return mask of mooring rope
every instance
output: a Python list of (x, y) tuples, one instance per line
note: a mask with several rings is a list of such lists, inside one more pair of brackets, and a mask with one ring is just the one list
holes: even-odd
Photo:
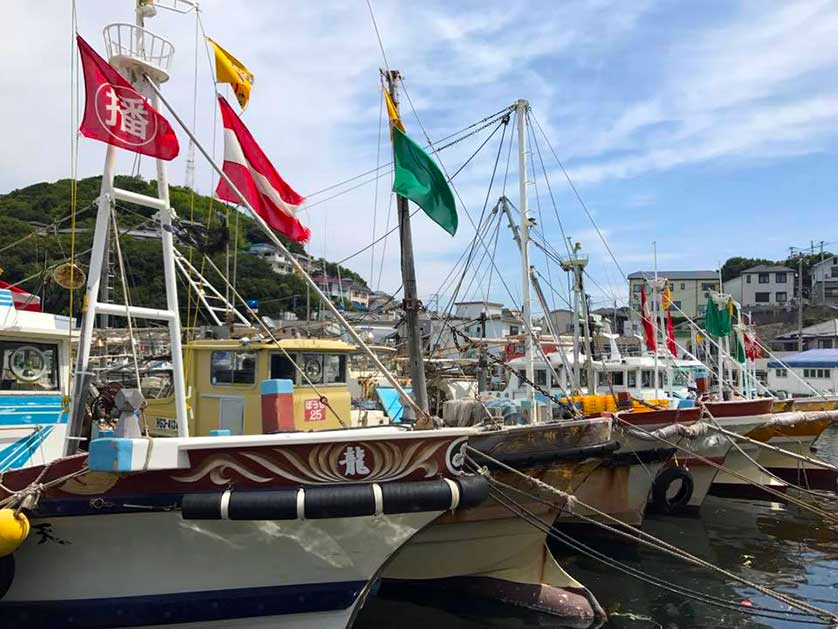
[[(838, 616), (830, 612), (813, 606), (782, 593), (750, 581), (729, 571), (709, 563), (681, 549), (624, 522), (540, 480), (509, 466), (485, 453), (466, 445), (466, 451), (477, 454), (501, 468), (508, 471), (534, 485), (538, 488), (560, 498), (564, 505), (580, 506), (601, 517), (630, 531), (635, 535), (617, 529), (593, 518), (586, 517), (574, 510), (574, 515), (591, 524), (632, 539), (657, 550), (718, 573), (812, 616), (830, 619), (825, 624), (838, 622)], [(490, 476), (485, 468), (481, 468), (472, 458), (467, 456), (467, 460), (492, 484), (503, 484)], [(515, 490), (541, 502), (546, 501), (514, 487)], [(559, 505), (552, 505), (561, 508), (567, 508)], [(739, 610), (747, 613), (750, 610)]]

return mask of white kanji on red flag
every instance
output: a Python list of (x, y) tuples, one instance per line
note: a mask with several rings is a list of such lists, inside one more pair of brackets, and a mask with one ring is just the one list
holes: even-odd
[(79, 35), (77, 39), (84, 73), (86, 97), (85, 110), (80, 130), (83, 135), (129, 150), (165, 160), (173, 159), (180, 152), (177, 139), (170, 125), (133, 86), (91, 48)]

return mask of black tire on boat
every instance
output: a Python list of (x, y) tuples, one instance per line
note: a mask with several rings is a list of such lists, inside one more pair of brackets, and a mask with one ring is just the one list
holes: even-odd
[[(694, 480), (689, 471), (681, 467), (672, 467), (661, 472), (654, 481), (652, 491), (652, 504), (660, 511), (664, 513), (673, 513), (684, 510), (687, 506), (692, 496), (694, 488)], [(681, 483), (676, 493), (670, 497), (669, 491), (673, 484), (680, 482)]]

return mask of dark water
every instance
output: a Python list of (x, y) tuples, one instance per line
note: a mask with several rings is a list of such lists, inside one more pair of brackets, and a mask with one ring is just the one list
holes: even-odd
[[(826, 527), (817, 516), (792, 505), (710, 497), (706, 500), (698, 517), (648, 516), (643, 529), (747, 580), (802, 598), (817, 607), (838, 613), (838, 526)], [(615, 629), (653, 628), (680, 629), (712, 627), (727, 628), (797, 628), (813, 626), (788, 620), (760, 619), (693, 601), (619, 573), (593, 560), (557, 548), (553, 549), (563, 568), (592, 591), (610, 616), (604, 627)], [(430, 600), (413, 595), (410, 600), (375, 595), (368, 600), (354, 627), (373, 629), (396, 627), (400, 629), (434, 629), (492, 627), (561, 627), (555, 620), (484, 602), (449, 597)], [(751, 589), (654, 551), (599, 536), (584, 539), (602, 552), (675, 585), (742, 603), (778, 609), (781, 605)], [(822, 435), (817, 444), (822, 458), (838, 463), (838, 427), (834, 427)], [(820, 505), (838, 513), (838, 501)]]

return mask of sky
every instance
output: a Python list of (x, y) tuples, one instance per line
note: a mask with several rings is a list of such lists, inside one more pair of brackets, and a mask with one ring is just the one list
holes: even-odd
[[(838, 250), (838, 79), (838, 4), (830, 1), (657, 1), (471, 2), (370, 0), (386, 55), (384, 60), (366, 1), (202, 0), (200, 16), (204, 31), (245, 62), (257, 78), (243, 119), (284, 178), (309, 200), (301, 218), (314, 232), (307, 251), (336, 261), (351, 256), (395, 224), (390, 175), (363, 178), (320, 192), (390, 161), (390, 146), (382, 116), (379, 67), (401, 70), (410, 99), (401, 98), (406, 131), (422, 144), (448, 136), (524, 98), (530, 102), (527, 193), (536, 236), (563, 255), (567, 236), (590, 257), (588, 290), (596, 307), (623, 301), (628, 290), (622, 274), (654, 267), (653, 242), (660, 270), (714, 269), (730, 256), (784, 258), (789, 249), (824, 240)], [(6, 2), (0, 40), (0, 84), (7, 86), (0, 104), (4, 138), (0, 152), (0, 194), (34, 183), (69, 177), (72, 163), (71, 68), (75, 58), (70, 1)], [(517, 306), (521, 292), (520, 258), (508, 228), (474, 231), (485, 202), (489, 212), (503, 193), (519, 208), (518, 164), (512, 121), (500, 146), (500, 129), (452, 180), (459, 202), (460, 229), (452, 239), (420, 212), (412, 222), (420, 298), (444, 307), (461, 272), (452, 268), (473, 243), (476, 252), (457, 299), (491, 299)], [(184, 15), (162, 10), (146, 26), (176, 45), (171, 79), (163, 91), (214, 156), (222, 156), (213, 74), (194, 12)], [(401, 285), (396, 234), (343, 263), (364, 276), (372, 287), (394, 293)], [(76, 0), (79, 32), (103, 55), (102, 27), (108, 23), (134, 21), (130, 0)], [(553, 289), (545, 287), (551, 306), (562, 307), (567, 292), (562, 270), (536, 247), (530, 260)], [(447, 173), (456, 173), (490, 134), (492, 126), (437, 154)], [(100, 175), (105, 145), (81, 138), (78, 159), (79, 176)], [(182, 150), (168, 168), (171, 183), (185, 184), (188, 138), (177, 128)], [(209, 194), (215, 183), (209, 164), (196, 160), (195, 186)], [(120, 155), (121, 173), (132, 170), (133, 154)], [(151, 179), (153, 164), (145, 158), (139, 172)]]

